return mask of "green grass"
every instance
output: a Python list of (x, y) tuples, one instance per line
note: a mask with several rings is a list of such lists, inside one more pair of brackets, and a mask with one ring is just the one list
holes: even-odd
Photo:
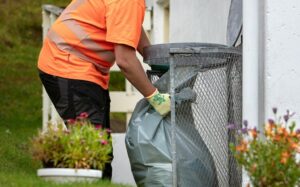
[(121, 187), (125, 187), (125, 185), (119, 185), (113, 184), (108, 181), (103, 180), (101, 181), (90, 183), (83, 183), (85, 182), (77, 183), (59, 184), (52, 182), (47, 182), (42, 180), (36, 176), (29, 175), (26, 173), (19, 173), (18, 176), (11, 174), (2, 175), (0, 171), (0, 186), (3, 187)]
[[(38, 54), (40, 49), (42, 40), (41, 15), (41, 4), (44, 3), (54, 4), (58, 6), (65, 6), (72, 0), (3, 0), (0, 4), (0, 95), (0, 187), (7, 187), (14, 186), (18, 187), (63, 186), (88, 186), (107, 187), (122, 186), (112, 184), (108, 181), (101, 181), (91, 184), (84, 183), (60, 185), (44, 181), (36, 176), (37, 169), (41, 167), (40, 163), (33, 161), (29, 153), (29, 139), (36, 134), (38, 129), (42, 127), (42, 87), (39, 80), (36, 66)], [(113, 74), (112, 79), (113, 86), (109, 89), (116, 90), (121, 90), (125, 88), (117, 83), (125, 80), (118, 74)], [(113, 118), (125, 118), (121, 115), (117, 115)]]

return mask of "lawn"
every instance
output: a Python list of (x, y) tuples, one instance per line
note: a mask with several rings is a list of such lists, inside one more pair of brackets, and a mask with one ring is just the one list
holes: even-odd
[[(34, 162), (31, 158), (29, 151), (29, 139), (37, 133), (38, 129), (42, 127), (42, 87), (38, 77), (36, 65), (39, 51), (41, 47), (42, 39), (42, 22), (41, 5), (45, 3), (64, 7), (72, 0), (3, 0), (0, 4), (0, 95), (0, 187), (7, 187), (14, 186), (19, 187), (64, 186), (95, 186), (99, 187), (120, 186), (112, 184), (108, 181), (102, 181), (92, 184), (72, 184), (58, 185), (53, 183), (45, 182), (36, 176), (37, 169), (41, 166), (40, 163)], [(109, 89), (125, 89), (117, 83), (121, 79), (125, 79), (120, 75), (113, 75), (112, 78), (115, 88)], [(124, 121), (124, 114), (115, 114), (111, 116), (116, 120)]]

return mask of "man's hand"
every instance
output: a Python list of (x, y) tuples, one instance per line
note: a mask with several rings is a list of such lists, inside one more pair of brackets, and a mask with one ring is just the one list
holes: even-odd
[(157, 89), (156, 90), (153, 94), (149, 95), (151, 96), (146, 97), (149, 102), (159, 114), (163, 116), (167, 115), (170, 111), (170, 95), (168, 94), (163, 94), (159, 93)]

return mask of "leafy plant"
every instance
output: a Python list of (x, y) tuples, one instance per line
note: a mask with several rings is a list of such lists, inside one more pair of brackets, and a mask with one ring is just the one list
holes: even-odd
[(32, 145), (31, 150), (34, 159), (41, 161), (44, 167), (49, 168), (69, 168), (102, 169), (104, 168), (105, 163), (109, 163), (111, 159), (110, 153), (112, 152), (112, 147), (110, 133), (110, 129), (102, 129), (101, 127), (92, 125), (87, 119), (87, 113), (83, 113), (74, 120), (68, 120), (68, 129), (65, 129), (63, 124), (53, 125), (49, 124), (47, 131), (39, 131), (37, 136), (34, 136), (31, 140)]
[(252, 185), (256, 187), (266, 187), (273, 186), (271, 187), (282, 186), (293, 187), (300, 184), (300, 164), (296, 157), (300, 151), (300, 129), (296, 130), (295, 131), (296, 123), (294, 122), (289, 123), (289, 119), (295, 114), (288, 111), (282, 118), (276, 116), (277, 109), (273, 107), (273, 112), (275, 116), (275, 119), (269, 119), (265, 126), (265, 130), (262, 135), (256, 128), (249, 128), (247, 121), (244, 121), (243, 128), (238, 130), (235, 125), (230, 125), (229, 128), (236, 131), (238, 141), (237, 145), (231, 144), (230, 146), (236, 159), (240, 165), (242, 165), (249, 175)]

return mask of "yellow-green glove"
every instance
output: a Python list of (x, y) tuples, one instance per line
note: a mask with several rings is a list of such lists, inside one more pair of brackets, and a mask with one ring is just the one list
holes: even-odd
[(156, 88), (156, 91), (152, 94), (150, 96), (146, 97), (149, 102), (158, 113), (163, 116), (167, 115), (170, 111), (170, 95), (168, 94), (161, 94)]

